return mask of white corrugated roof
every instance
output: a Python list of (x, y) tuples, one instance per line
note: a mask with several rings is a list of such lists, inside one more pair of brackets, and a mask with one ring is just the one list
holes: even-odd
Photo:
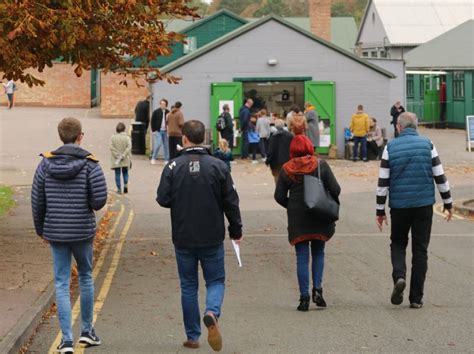
[[(387, 34), (387, 36), (391, 44), (422, 44), (461, 24), (470, 19), (474, 19), (474, 0), (372, 0), (380, 17)], [(369, 13), (366, 19), (368, 22), (371, 16)]]

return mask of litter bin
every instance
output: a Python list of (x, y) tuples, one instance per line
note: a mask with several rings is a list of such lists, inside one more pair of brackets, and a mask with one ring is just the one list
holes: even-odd
[(146, 151), (146, 139), (145, 124), (141, 122), (134, 122), (131, 124), (132, 126), (131, 138), (132, 142), (132, 154), (141, 155), (145, 155)]

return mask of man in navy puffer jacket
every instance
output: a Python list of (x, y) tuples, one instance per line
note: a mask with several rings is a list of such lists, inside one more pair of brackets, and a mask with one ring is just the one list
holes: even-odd
[(69, 289), (71, 266), (71, 255), (75, 258), (78, 268), (81, 299), (81, 312), (82, 328), (79, 342), (89, 345), (100, 345), (100, 340), (96, 335), (92, 326), (94, 295), (94, 287), (92, 273), (93, 241), (96, 231), (96, 224), (94, 210), (99, 210), (105, 205), (107, 198), (107, 187), (103, 172), (95, 157), (79, 146), (83, 138), (81, 122), (74, 118), (65, 118), (58, 125), (59, 136), (65, 145), (54, 151), (42, 154), (43, 158), (36, 171), (32, 187), (32, 213), (37, 234), (50, 243), (52, 252), (58, 316), (62, 332), (62, 339), (57, 349), (61, 353), (74, 351), (71, 323), (71, 306)]

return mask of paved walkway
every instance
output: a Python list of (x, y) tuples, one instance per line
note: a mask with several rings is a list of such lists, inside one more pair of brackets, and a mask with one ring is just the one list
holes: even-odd
[[(390, 290), (386, 252), (386, 238), (372, 238), (378, 234), (373, 223), (373, 207), (378, 165), (375, 161), (366, 164), (344, 161), (329, 161), (343, 189), (342, 222), (337, 226), (340, 237), (332, 244), (330, 258), (343, 255), (337, 263), (329, 265), (335, 276), (329, 279), (331, 303), (346, 308), (342, 313), (335, 310), (324, 312), (324, 322), (332, 323), (324, 332), (328, 343), (320, 347), (321, 351), (342, 349), (336, 345), (339, 338), (329, 330), (343, 324), (345, 338), (340, 344), (354, 342), (354, 351), (381, 349), (398, 339), (391, 335), (380, 341), (376, 329), (384, 326), (384, 318), (396, 316), (401, 325), (405, 318), (394, 314), (390, 307), (382, 309), (372, 318), (369, 313), (357, 316), (359, 323), (349, 320), (357, 310), (344, 305), (352, 295), (365, 307), (386, 304), (385, 293)], [(230, 277), (227, 325), (227, 333), (232, 332), (232, 319), (235, 314), (236, 327), (246, 327), (248, 319), (239, 315), (239, 294), (243, 290), (247, 295), (241, 306), (268, 314), (264, 322), (252, 317), (257, 325), (253, 334), (238, 331), (230, 340), (238, 351), (251, 352), (251, 346), (239, 347), (238, 343), (246, 340), (259, 348), (256, 352), (274, 351), (280, 335), (265, 337), (263, 346), (258, 344), (258, 336), (269, 323), (277, 323), (283, 312), (295, 325), (300, 320), (293, 311), (295, 289), (291, 248), (286, 247), (284, 213), (273, 201), (273, 179), (264, 164), (253, 165), (239, 162), (232, 170), (241, 199), (241, 206), (249, 238), (244, 255), (250, 272)], [(165, 312), (171, 326), (160, 320), (157, 332), (165, 334), (165, 351), (176, 351), (181, 335), (179, 308), (176, 303), (177, 287), (174, 261), (170, 249), (168, 211), (159, 208), (154, 199), (163, 164), (151, 166), (145, 157), (135, 157), (130, 182), (130, 197), (136, 217), (131, 227), (110, 295), (112, 300), (104, 305), (105, 315), (99, 319), (119, 326), (128, 320), (130, 313), (123, 305), (138, 302), (136, 313), (146, 314), (157, 304), (147, 300), (150, 294), (161, 294), (162, 309), (170, 306), (173, 312)], [(98, 119), (96, 110), (17, 108), (11, 111), (0, 111), (0, 183), (18, 186), (29, 186), (41, 152), (51, 150), (60, 144), (56, 130), (57, 124), (62, 117), (75, 116), (82, 119), (85, 134), (84, 147), (97, 155), (107, 176), (109, 188), (113, 189), (113, 176), (110, 170), (108, 142), (118, 120)], [(29, 188), (16, 188), (18, 203), (12, 214), (0, 221), (0, 251), (5, 256), (0, 262), (0, 312), (2, 316), (0, 337), (15, 325), (27, 306), (37, 300), (51, 280), (51, 262), (48, 248), (34, 234), (29, 207)], [(437, 311), (435, 316), (423, 316), (419, 321), (409, 315), (414, 327), (432, 321), (439, 321), (449, 313), (449, 319), (465, 327), (457, 338), (454, 334), (440, 338), (444, 344), (440, 348), (451, 348), (450, 341), (465, 349), (471, 344), (464, 336), (473, 330), (464, 317), (472, 313), (472, 288), (456, 291), (454, 297), (461, 296), (451, 307), (445, 308), (443, 294), (451, 288), (462, 287), (463, 281), (472, 284), (472, 238), (461, 236), (472, 233), (471, 226), (464, 221), (447, 226), (438, 216), (434, 221), (438, 236), (434, 252), (433, 292), (437, 295), (429, 306)], [(453, 130), (441, 131), (421, 129), (422, 133), (431, 137), (436, 144), (451, 183), (455, 200), (473, 196), (474, 154), (463, 151), (465, 132)], [(43, 328), (31, 348), (39, 352), (46, 351), (58, 332), (55, 317), (47, 329)], [(120, 345), (121, 339), (112, 334), (117, 328), (101, 324), (102, 333)], [(296, 331), (286, 342), (305, 351), (307, 347), (299, 342)], [(159, 271), (153, 280), (158, 287), (148, 288), (151, 265)], [(139, 317), (130, 324), (152, 326), (157, 317), (147, 318), (143, 324)], [(256, 304), (271, 296), (274, 306), (260, 308)], [(376, 280), (371, 286), (361, 274), (373, 272)], [(424, 341), (414, 346), (397, 346), (401, 350), (417, 350), (423, 347)], [(236, 271), (232, 253), (228, 249), (228, 263), (232, 273)], [(265, 279), (263, 287), (254, 279), (247, 278), (254, 272)], [(370, 328), (361, 339), (356, 341), (359, 326)], [(377, 268), (372, 270), (368, 262), (373, 256)], [(311, 320), (307, 325), (315, 328), (320, 324)], [(348, 280), (350, 285), (346, 293), (341, 292)], [(118, 334), (124, 341), (127, 337), (120, 329)], [(379, 341), (381, 345), (371, 346), (372, 341)], [(111, 351), (122, 352), (119, 345)], [(441, 238), (443, 233), (454, 237)], [(111, 347), (104, 346), (102, 350), (110, 351)], [(348, 235), (360, 235), (355, 240)], [(396, 330), (398, 334), (405, 336), (405, 332)]]

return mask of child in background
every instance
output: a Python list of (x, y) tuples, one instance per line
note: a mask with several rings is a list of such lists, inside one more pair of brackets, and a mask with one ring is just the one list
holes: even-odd
[(231, 161), (233, 161), (233, 158), (232, 151), (230, 150), (228, 141), (222, 138), (219, 142), (219, 146), (217, 150), (214, 152), (213, 156), (223, 161), (227, 164), (230, 172), (231, 170)]
[(257, 131), (256, 127), (258, 116), (254, 112), (251, 116), (249, 126), (248, 137), (249, 145), (249, 149), (252, 154), (252, 163), (255, 164), (259, 162), (256, 160), (256, 156), (260, 139), (260, 137)]

